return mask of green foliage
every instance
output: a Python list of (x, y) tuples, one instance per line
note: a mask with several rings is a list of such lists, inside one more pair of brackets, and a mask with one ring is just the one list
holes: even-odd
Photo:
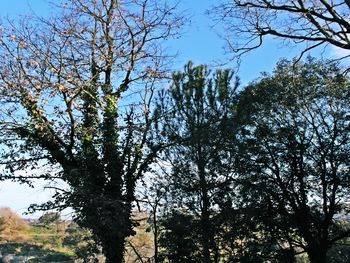
[(45, 225), (57, 224), (61, 222), (61, 217), (59, 213), (57, 212), (48, 212), (46, 213), (38, 219), (39, 223)]
[(164, 228), (159, 238), (159, 244), (162, 248), (159, 257), (161, 262), (167, 261), (177, 263), (192, 263), (199, 262), (201, 259), (199, 244), (200, 244), (200, 240), (198, 239), (198, 235), (200, 232), (199, 226), (199, 222), (191, 215), (174, 210), (174, 211), (160, 222), (160, 227)]
[(63, 245), (69, 247), (75, 254), (78, 259), (80, 259), (85, 263), (89, 262), (94, 262), (98, 259), (97, 254), (101, 253), (100, 248), (99, 250), (92, 238), (91, 232), (78, 226), (78, 225), (73, 222), (71, 222), (67, 228), (65, 232), (65, 236), (63, 240)]
[(328, 252), (327, 258), (329, 263), (346, 263), (350, 261), (350, 244), (349, 240), (344, 241), (346, 242), (342, 242), (339, 244), (334, 245)]
[(350, 148), (349, 117), (350, 113), (349, 102), (349, 79), (343, 75), (337, 64), (328, 64), (310, 59), (304, 63), (281, 61), (272, 76), (267, 75), (249, 86), (241, 93), (237, 116), (240, 123), (240, 175), (239, 185), (240, 193), (237, 200), (243, 211), (253, 211), (251, 218), (256, 224), (259, 233), (268, 233), (267, 237), (272, 236), (279, 244), (283, 244), (293, 251), (306, 250), (312, 262), (324, 262), (327, 251), (336, 241), (349, 235), (348, 231), (341, 230), (336, 223), (335, 218), (346, 213), (344, 200), (348, 198), (347, 188), (349, 184)]
[[(306, 261), (305, 252), (312, 262), (339, 261), (342, 256), (346, 262), (347, 253), (346, 238), (349, 234), (348, 228), (340, 223), (340, 218), (347, 215), (346, 202), (348, 197), (350, 156), (350, 108), (349, 93), (350, 81), (335, 64), (310, 59), (303, 63), (281, 61), (272, 75), (266, 74), (236, 95), (228, 86), (229, 71), (223, 74), (219, 73), (212, 78), (205, 66), (195, 67), (190, 63), (185, 67), (185, 71), (174, 74), (174, 83), (169, 93), (163, 93), (158, 104), (158, 114), (162, 113), (162, 121), (157, 124), (163, 140), (173, 145), (164, 152), (163, 158), (171, 165), (166, 186), (168, 203), (162, 216), (159, 243), (162, 258), (175, 262), (189, 262), (193, 259), (197, 262), (294, 262)], [(209, 247), (209, 254), (204, 252)]]
[[(348, 237), (340, 240), (335, 243), (329, 250), (327, 254), (327, 259), (329, 263), (345, 263), (350, 261), (350, 238)], [(340, 220), (337, 222), (337, 226), (342, 230), (340, 231), (349, 231), (350, 227), (350, 223), (348, 219), (346, 220)]]
[[(160, 139), (171, 146), (164, 150), (163, 160), (171, 164), (171, 176), (166, 187), (169, 191), (167, 207), (171, 208), (170, 202), (174, 205), (178, 205), (180, 209), (184, 209), (191, 214), (198, 230), (197, 247), (197, 254), (202, 256), (196, 261), (207, 262), (219, 257), (219, 245), (215, 218), (217, 211), (213, 208), (217, 206), (223, 209), (230, 206), (230, 196), (232, 189), (232, 179), (233, 171), (231, 163), (234, 157), (233, 140), (235, 126), (233, 121), (237, 99), (236, 90), (238, 86), (238, 80), (233, 78), (233, 72), (229, 70), (221, 70), (211, 73), (205, 65), (195, 66), (190, 61), (185, 67), (184, 72), (173, 73), (173, 83), (169, 91), (161, 93), (158, 102), (157, 113), (162, 117), (158, 125), (158, 132), (163, 135)], [(175, 214), (176, 217), (168, 220), (180, 219), (180, 214)], [(181, 236), (181, 233), (173, 234)], [(176, 231), (182, 229), (172, 229)], [(166, 244), (170, 248), (170, 243)]]

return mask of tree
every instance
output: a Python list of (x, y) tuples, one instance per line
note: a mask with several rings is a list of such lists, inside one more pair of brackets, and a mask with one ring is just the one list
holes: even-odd
[(28, 18), (21, 21), (9, 22), (2, 28), (0, 42), (0, 55), (2, 62), (0, 73), (1, 100), (0, 123), (2, 177), (26, 181), (36, 178), (62, 181), (69, 187), (52, 186), (56, 191), (55, 200), (34, 208), (39, 209), (72, 207), (75, 211), (77, 222), (83, 227), (90, 229), (96, 241), (101, 244), (108, 262), (122, 262), (126, 236), (133, 234), (133, 223), (130, 216), (133, 204), (136, 183), (142, 176), (161, 148), (150, 144), (149, 131), (152, 120), (150, 109), (155, 85), (165, 74), (166, 56), (163, 52), (161, 44), (164, 40), (175, 36), (184, 19), (176, 14), (176, 6), (152, 0), (119, 1), (115, 0), (70, 0), (57, 10), (57, 15), (47, 20), (43, 18)]
[(56, 212), (47, 212), (38, 219), (38, 222), (43, 225), (46, 226), (52, 225), (55, 224), (60, 224), (58, 223), (62, 222), (60, 213)]
[[(320, 46), (333, 46), (345, 50), (350, 50), (350, 39), (349, 37), (350, 25), (348, 18), (350, 11), (350, 2), (346, 0), (344, 1), (327, 1), (323, 0), (311, 1), (294, 1), (290, 0), (286, 1), (252, 0), (235, 0), (233, 1), (225, 1), (217, 6), (214, 10), (214, 12), (222, 22), (225, 29), (225, 34), (230, 50), (234, 52), (239, 56), (243, 54), (259, 47), (263, 44), (265, 37), (272, 36), (277, 38), (285, 42), (296, 44), (304, 44), (301, 56), (306, 52)], [(349, 53), (343, 56), (348, 57)]]
[[(228, 193), (232, 187), (232, 172), (230, 164), (234, 156), (230, 141), (234, 129), (233, 120), (236, 97), (236, 89), (239, 81), (233, 81), (233, 72), (229, 70), (218, 70), (212, 75), (206, 66), (194, 66), (190, 61), (185, 67), (184, 71), (173, 74), (173, 84), (169, 92), (161, 94), (158, 104), (158, 113), (162, 118), (159, 124), (160, 133), (163, 137), (164, 143), (172, 145), (164, 151), (163, 162), (170, 165), (170, 170), (169, 182), (173, 201), (179, 204), (182, 209), (194, 217), (193, 223), (199, 221), (199, 232), (198, 241), (201, 247), (200, 257), (196, 261), (207, 262), (218, 262), (220, 254), (219, 244), (216, 240), (217, 226), (214, 221), (216, 210), (223, 207), (224, 202), (228, 200)], [(217, 204), (219, 208), (214, 208)]]
[(341, 221), (348, 213), (347, 202), (349, 195), (350, 144), (349, 121), (350, 112), (349, 103), (349, 80), (334, 63), (328, 64), (310, 59), (306, 63), (300, 63), (283, 61), (279, 63), (273, 75), (267, 75), (249, 86), (241, 93), (237, 116), (239, 116), (241, 128), (239, 135), (241, 139), (240, 164), (240, 208), (253, 212), (251, 217), (261, 233), (266, 232), (277, 240), (281, 248), (288, 248), (295, 253), (305, 251), (308, 255), (311, 262), (327, 262), (327, 251), (337, 243), (350, 235), (349, 228), (344, 227)]
[(160, 252), (160, 259), (164, 262), (168, 261), (176, 263), (194, 263), (199, 261), (202, 257), (200, 254), (200, 250), (197, 235), (201, 235), (201, 233), (198, 220), (195, 219), (193, 215), (186, 213), (182, 213), (179, 211), (174, 210), (161, 222), (161, 226), (165, 229), (161, 233), (159, 239), (159, 243), (163, 249)]
[(98, 258), (101, 253), (101, 248), (96, 245), (92, 238), (91, 232), (86, 229), (80, 228), (76, 223), (72, 222), (67, 226), (62, 243), (62, 245), (70, 248), (75, 254), (78, 259), (85, 263), (99, 262)]
[(18, 215), (9, 208), (7, 207), (1, 207), (0, 210), (0, 232), (3, 239), (15, 241), (19, 239), (19, 237), (23, 236), (23, 235), (29, 227), (28, 223), (26, 222)]

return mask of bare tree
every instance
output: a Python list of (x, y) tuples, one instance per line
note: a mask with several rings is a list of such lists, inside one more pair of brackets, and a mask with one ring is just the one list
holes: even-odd
[[(342, 1), (333, 0), (329, 1), (325, 0), (298, 0), (294, 1), (290, 0), (285, 1), (281, 0), (274, 1), (268, 0), (236, 0), (232, 1), (225, 1), (214, 8), (213, 13), (223, 22), (219, 23), (225, 28), (225, 38), (228, 44), (229, 49), (235, 53), (239, 57), (243, 54), (259, 47), (263, 44), (265, 37), (272, 36), (290, 44), (302, 44), (303, 48), (300, 57), (310, 50), (320, 46), (333, 46), (345, 50), (350, 50), (350, 2), (346, 0)], [(349, 57), (350, 54), (345, 54), (342, 58)]]
[(158, 80), (164, 77), (167, 58), (164, 54), (162, 42), (168, 38), (176, 36), (184, 18), (176, 14), (176, 6), (153, 0), (69, 0), (64, 7), (57, 7), (57, 15), (47, 20), (40, 18), (27, 18), (21, 21), (9, 22), (1, 29), (0, 44), (0, 55), (2, 62), (0, 70), (0, 103), (1, 177), (26, 181), (36, 178), (63, 180), (69, 186), (63, 189), (55, 186), (55, 201), (34, 208), (39, 209), (73, 207), (79, 224), (91, 230), (96, 240), (101, 245), (108, 262), (122, 262), (126, 237), (133, 234), (133, 223), (130, 215), (135, 197), (135, 186), (157, 154), (160, 148), (151, 145), (149, 135), (152, 119), (150, 111), (154, 89)]

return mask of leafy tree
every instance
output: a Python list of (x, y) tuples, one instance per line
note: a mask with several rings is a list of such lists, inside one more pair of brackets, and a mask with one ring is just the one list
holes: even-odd
[(0, 56), (2, 61), (0, 73), (0, 125), (2, 177), (26, 181), (37, 178), (63, 181), (68, 187), (53, 186), (56, 192), (54, 201), (32, 208), (39, 209), (72, 207), (75, 211), (77, 222), (83, 227), (90, 229), (96, 241), (101, 244), (108, 262), (122, 262), (126, 237), (133, 234), (133, 223), (130, 216), (134, 199), (135, 186), (157, 154), (160, 147), (149, 147), (149, 131), (151, 124), (150, 106), (156, 82), (164, 76), (164, 55), (161, 45), (162, 41), (177, 35), (177, 30), (183, 22), (182, 17), (177, 15), (175, 7), (158, 1), (150, 0), (120, 1), (114, 0), (68, 0), (50, 19), (29, 17), (21, 21), (6, 23), (1, 31), (0, 44)]
[(348, 211), (346, 201), (349, 197), (350, 140), (349, 125), (350, 110), (349, 105), (349, 79), (341, 74), (339, 67), (335, 64), (323, 63), (310, 59), (304, 63), (281, 61), (272, 76), (266, 75), (250, 85), (241, 93), (237, 116), (240, 120), (241, 129), (239, 136), (241, 140), (240, 162), (240, 206), (242, 210), (252, 211), (250, 219), (256, 222), (255, 229), (258, 233), (266, 233), (278, 241), (279, 246), (297, 252), (306, 251), (311, 262), (326, 262), (327, 251), (337, 243), (350, 235), (349, 228), (344, 228), (339, 219), (347, 215)]
[(201, 257), (199, 254), (200, 249), (198, 246), (198, 240), (197, 235), (201, 233), (199, 233), (199, 222), (191, 214), (178, 212), (180, 211), (173, 210), (161, 223), (161, 225), (164, 229), (161, 233), (159, 238), (159, 242), (160, 246), (165, 249), (160, 251), (159, 259), (163, 261), (163, 262), (167, 260), (171, 262), (178, 263), (184, 262), (185, 263), (193, 263), (197, 262)]
[(52, 233), (54, 233), (55, 234), (50, 237), (50, 243), (54, 244), (58, 247), (62, 245), (62, 240), (63, 242), (65, 232), (64, 227), (65, 229), (65, 223), (62, 221), (61, 216), (59, 212), (47, 212), (41, 216), (38, 220), (38, 225), (47, 229)]
[(61, 222), (61, 218), (60, 213), (56, 212), (48, 212), (46, 213), (38, 219), (39, 223), (40, 223), (47, 226), (53, 224), (57, 224)]
[(206, 262), (218, 262), (220, 255), (219, 244), (216, 239), (217, 226), (214, 221), (217, 210), (225, 207), (225, 202), (230, 202), (229, 193), (232, 187), (232, 176), (231, 163), (234, 156), (229, 140), (232, 136), (234, 127), (233, 122), (234, 109), (236, 100), (236, 89), (239, 81), (232, 81), (234, 73), (230, 70), (218, 70), (212, 75), (205, 65), (194, 67), (190, 61), (185, 67), (184, 71), (173, 74), (173, 84), (170, 90), (161, 94), (158, 104), (158, 113), (162, 115), (162, 120), (159, 124), (159, 129), (164, 141), (172, 146), (164, 151), (163, 162), (170, 164), (171, 169), (169, 178), (171, 197), (172, 201), (178, 204), (180, 208), (194, 216), (194, 220), (199, 220), (199, 233), (198, 240), (201, 252), (200, 257), (197, 261)]
[[(327, 258), (329, 263), (342, 263), (349, 262), (350, 258), (350, 247), (349, 238), (347, 238), (339, 242), (337, 242), (328, 252)], [(348, 222), (345, 223), (348, 224)]]
[[(348, 35), (350, 28), (350, 24), (348, 18), (350, 11), (350, 3), (348, 0), (342, 1), (326, 1), (322, 0), (312, 1), (295, 1), (291, 0), (283, 1), (257, 0), (236, 0), (232, 1), (224, 1), (216, 6), (214, 13), (221, 20), (225, 30), (226, 39), (231, 50), (239, 55), (243, 54), (261, 46), (266, 38), (270, 36), (276, 37), (284, 42), (288, 42), (299, 45), (304, 44), (304, 48), (301, 55), (310, 50), (320, 46), (333, 46), (345, 50), (350, 50), (350, 40)], [(348, 57), (349, 53), (345, 53), (344, 57)]]
[(215, 221), (220, 224), (220, 228), (218, 230), (218, 235), (222, 241), (220, 245), (222, 256), (223, 254), (222, 262), (253, 262), (257, 263), (272, 262), (276, 263), (280, 262), (284, 262), (288, 263), (295, 262), (295, 252), (287, 246), (281, 246), (281, 241), (276, 234), (276, 227), (273, 231), (263, 226), (264, 219), (272, 217), (269, 215), (262, 213), (263, 210), (257, 210), (257, 208), (246, 207), (236, 200), (241, 196), (237, 193), (233, 198), (234, 206), (221, 211), (217, 216), (219, 218)]
[(69, 247), (75, 252), (76, 257), (84, 262), (84, 263), (99, 262), (97, 255), (101, 253), (100, 248), (96, 246), (92, 238), (91, 232), (86, 229), (80, 228), (75, 222), (71, 222), (65, 231), (65, 236), (62, 245)]

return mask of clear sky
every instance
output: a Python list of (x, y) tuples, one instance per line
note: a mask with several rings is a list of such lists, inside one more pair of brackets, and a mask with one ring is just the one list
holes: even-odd
[[(169, 49), (178, 52), (179, 56), (175, 60), (174, 65), (175, 69), (181, 69), (186, 62), (191, 60), (196, 64), (206, 64), (213, 65), (215, 61), (227, 58), (223, 51), (224, 41), (211, 29), (212, 21), (205, 15), (205, 11), (218, 1), (211, 0), (182, 0), (181, 6), (191, 17), (191, 24), (187, 26), (181, 38), (168, 43)], [(265, 71), (270, 72), (278, 60), (283, 57), (291, 58), (297, 54), (297, 51), (292, 48), (283, 48), (273, 40), (269, 40), (263, 47), (247, 55), (242, 62), (240, 69), (238, 73), (244, 84), (258, 77), (260, 73)], [(45, 183), (39, 183), (33, 190), (24, 185), (20, 185), (10, 182), (0, 182), (0, 206), (8, 206), (20, 214), (26, 211), (26, 208), (32, 203), (46, 201), (50, 196), (48, 191), (44, 191)], [(49, 2), (58, 3), (61, 0), (0, 0), (0, 17), (7, 16), (14, 19), (17, 15), (35, 13), (39, 15), (46, 15), (53, 11), (49, 7)], [(224, 67), (229, 67), (234, 64), (229, 64)]]

